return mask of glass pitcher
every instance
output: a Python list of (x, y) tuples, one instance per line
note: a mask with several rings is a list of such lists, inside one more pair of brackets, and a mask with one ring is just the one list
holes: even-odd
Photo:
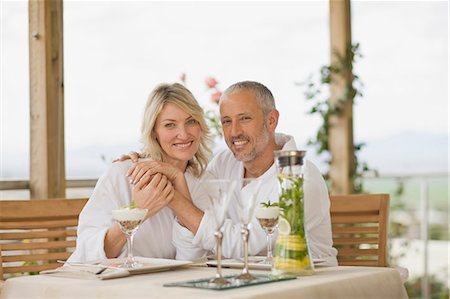
[(275, 160), (279, 185), (279, 205), (281, 212), (278, 229), (278, 236), (275, 244), (273, 261), (272, 266), (272, 274), (277, 275), (289, 274), (300, 276), (313, 274), (314, 268), (308, 244), (304, 223), (304, 178), (302, 168), (306, 151), (275, 151)]

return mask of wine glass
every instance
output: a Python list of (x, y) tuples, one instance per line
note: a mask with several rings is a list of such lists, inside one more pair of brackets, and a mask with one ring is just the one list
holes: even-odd
[(252, 178), (245, 178), (241, 180), (240, 191), (240, 196), (237, 200), (238, 213), (241, 226), (241, 231), (243, 243), (244, 255), (244, 265), (243, 269), (241, 273), (234, 278), (240, 280), (247, 282), (256, 278), (249, 273), (248, 266), (248, 247), (249, 233), (249, 225), (254, 215), (255, 210), (257, 203), (256, 199), (257, 199), (260, 188), (262, 184), (261, 180), (256, 179)]
[(225, 221), (226, 212), (231, 198), (237, 185), (236, 180), (222, 179), (211, 179), (205, 181), (204, 187), (210, 203), (208, 210), (214, 218), (215, 232), (217, 250), (217, 269), (215, 277), (208, 282), (215, 285), (226, 285), (230, 283), (230, 281), (223, 277), (221, 264), (222, 252), (222, 244), (223, 234), (221, 229)]
[(112, 210), (112, 216), (115, 221), (119, 224), (121, 230), (125, 235), (127, 239), (127, 253), (128, 253), (126, 261), (119, 267), (123, 268), (137, 268), (143, 265), (135, 260), (132, 252), (133, 242), (134, 235), (145, 218), (148, 211), (147, 209), (135, 208), (123, 208), (123, 209)]
[(259, 206), (256, 210), (255, 215), (260, 225), (266, 234), (267, 242), (267, 254), (266, 258), (259, 263), (266, 264), (272, 264), (272, 236), (278, 225), (279, 215), (280, 214), (278, 206)]

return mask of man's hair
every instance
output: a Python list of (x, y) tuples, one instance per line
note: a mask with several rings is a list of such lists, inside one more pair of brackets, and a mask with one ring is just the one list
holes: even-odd
[(201, 130), (201, 135), (199, 148), (192, 159), (188, 162), (188, 166), (195, 176), (199, 176), (205, 171), (211, 152), (210, 148), (211, 138), (210, 131), (205, 119), (204, 112), (190, 91), (185, 87), (177, 82), (173, 84), (160, 84), (153, 90), (149, 96), (145, 107), (144, 116), (141, 129), (141, 141), (143, 145), (143, 155), (157, 161), (163, 161), (163, 156), (164, 152), (157, 140), (156, 135), (154, 130), (157, 118), (166, 104), (171, 103), (176, 105), (189, 114), (200, 124)]
[(274, 109), (276, 109), (275, 103), (273, 95), (269, 89), (264, 85), (258, 82), (252, 81), (241, 81), (230, 86), (226, 89), (221, 97), (221, 99), (226, 97), (231, 94), (238, 91), (245, 90), (250, 90), (254, 92), (256, 97), (257, 102), (262, 110), (265, 117)]

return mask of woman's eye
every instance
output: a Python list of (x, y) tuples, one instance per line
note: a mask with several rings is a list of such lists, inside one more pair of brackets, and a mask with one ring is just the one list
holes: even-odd
[(175, 124), (173, 123), (167, 123), (163, 126), (166, 128), (171, 128), (175, 127)]
[(194, 119), (189, 119), (187, 122), (188, 125), (193, 125), (197, 124), (197, 121)]

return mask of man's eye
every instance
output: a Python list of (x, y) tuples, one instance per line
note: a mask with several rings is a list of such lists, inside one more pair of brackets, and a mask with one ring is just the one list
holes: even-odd
[(222, 126), (228, 125), (231, 124), (231, 120), (222, 120), (221, 122)]
[(247, 116), (243, 116), (239, 119), (242, 121), (247, 121), (253, 119), (251, 117)]

